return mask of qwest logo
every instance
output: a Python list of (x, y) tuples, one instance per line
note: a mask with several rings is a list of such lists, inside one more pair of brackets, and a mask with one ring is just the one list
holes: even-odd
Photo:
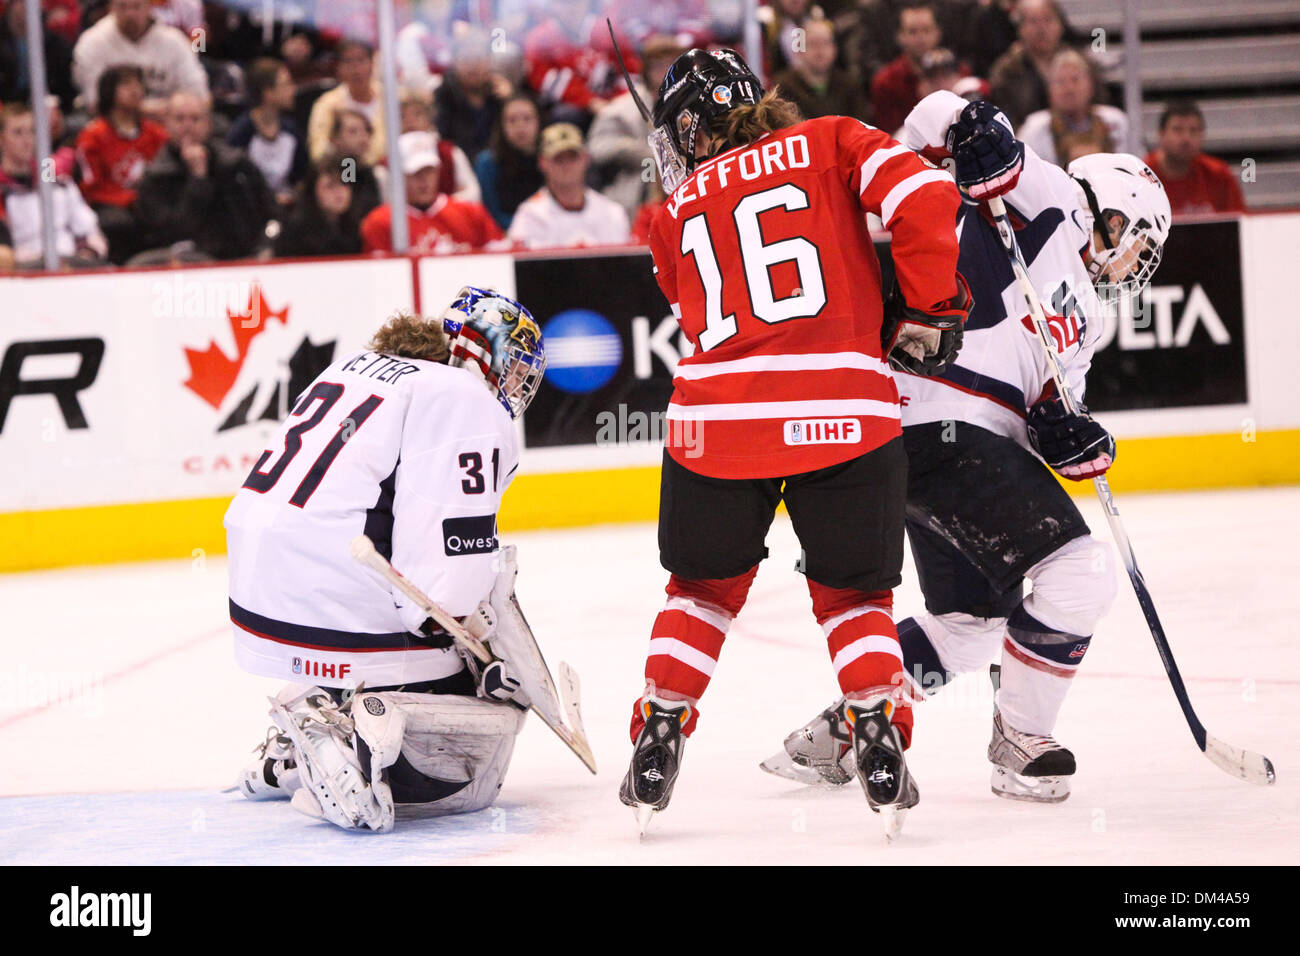
[(250, 289), (247, 307), (241, 313), (226, 307), (226, 317), (233, 337), (234, 355), (229, 354), (214, 340), (203, 350), (184, 348), (191, 373), (183, 385), (216, 411), (224, 413), (218, 432), (260, 420), (278, 421), (284, 417), (293, 401), (333, 360), (335, 341), (315, 345), (305, 333), (294, 347), (295, 336), (289, 328), (289, 306), (274, 310), (267, 303), (260, 284), (255, 282)]
[(443, 520), (444, 553), (448, 556), (494, 553), (498, 548), (497, 533), (495, 515), (484, 515), (447, 518)]
[(50, 925), (56, 927), (131, 927), (134, 936), (148, 936), (151, 931), (151, 893), (81, 893), (78, 886), (73, 885), (68, 893), (56, 893), (51, 898)]

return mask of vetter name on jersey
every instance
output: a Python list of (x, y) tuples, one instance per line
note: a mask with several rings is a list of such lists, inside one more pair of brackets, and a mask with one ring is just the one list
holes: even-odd
[(392, 357), (369, 352), (363, 352), (343, 366), (343, 370), (389, 383), (396, 383), (402, 376), (419, 370), (418, 366)]
[[(675, 219), (682, 205), (707, 195), (711, 178), (716, 181), (717, 188), (724, 188), (738, 176), (742, 181), (750, 181), (791, 169), (804, 168), (811, 165), (811, 156), (807, 138), (801, 133), (775, 141), (763, 142), (739, 152), (728, 152), (717, 160), (702, 166), (676, 190), (666, 206)], [(690, 191), (694, 185), (696, 192)]]

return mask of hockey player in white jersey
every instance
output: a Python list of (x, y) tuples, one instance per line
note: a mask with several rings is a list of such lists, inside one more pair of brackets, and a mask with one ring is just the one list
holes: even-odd
[[(1082, 400), (1095, 343), (1103, 332), (1103, 311), (1137, 295), (1155, 272), (1170, 225), (1170, 206), (1162, 184), (1140, 160), (1130, 155), (1098, 154), (1074, 160), (1067, 172), (1044, 161), (1014, 138), (1006, 118), (996, 107), (939, 91), (920, 101), (906, 120), (905, 145), (952, 169), (964, 196), (957, 224), (960, 241), (959, 269), (970, 281), (974, 303), (957, 360), (938, 376), (897, 375), (909, 468), (907, 532), (927, 610), (897, 623), (904, 661), (902, 680), (916, 702), (936, 693), (956, 674), (979, 669), (1001, 654), (1001, 663), (990, 668), (996, 692), (990, 758), (993, 793), (1013, 799), (1054, 802), (1066, 799), (1076, 760), (1052, 735), (1068, 687), (1116, 593), (1116, 576), (1111, 549), (1093, 539), (1079, 511), (1045, 466), (1076, 482), (1105, 472), (1116, 458), (1115, 441), (1083, 408), (1076, 416), (1065, 412), (1004, 248), (982, 202), (1002, 195), (1045, 312), (1068, 386)], [(853, 776), (841, 701), (786, 738), (784, 751), (764, 762), (764, 769), (800, 780), (844, 783)]]
[(229, 550), (229, 606), (238, 664), (253, 673), (292, 681), (273, 700), (274, 728), (236, 785), (251, 800), (291, 796), (296, 808), (346, 828), (391, 829), (396, 804), (420, 804), (430, 813), (468, 812), (490, 805), (502, 783), (523, 717), (519, 677), (509, 656), (481, 668), (457, 651), (450, 637), (379, 574), (353, 561), (349, 544), (363, 532), (386, 559), (450, 615), (474, 621), (474, 635), (491, 643), (499, 609), (512, 597), (514, 572), (513, 549), (499, 549), (495, 515), (518, 464), (516, 422), (540, 384), (545, 362), (540, 330), (524, 306), (494, 291), (466, 287), (437, 320), (399, 313), (377, 332), (368, 347), (334, 362), (300, 395), (276, 437), (252, 470), (225, 516)]

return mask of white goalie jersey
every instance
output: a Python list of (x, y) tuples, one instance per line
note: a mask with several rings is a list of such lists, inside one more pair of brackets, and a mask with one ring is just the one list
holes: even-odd
[(425, 616), (378, 574), (351, 559), (350, 541), (364, 532), (391, 563), (454, 617), (468, 615), (489, 593), (496, 577), (497, 507), (517, 468), (518, 451), (515, 422), (482, 381), (464, 369), (361, 351), (335, 362), (304, 391), (224, 516), (229, 552), (229, 605), (238, 663), (251, 673), (331, 687), (386, 687), (440, 679), (461, 671), (460, 657), (419, 632)]
[[(960, 245), (958, 268), (972, 288), (973, 306), (965, 326), (963, 343), (954, 363), (936, 377), (897, 374), (904, 427), (929, 422), (956, 420), (978, 425), (1028, 447), (1026, 413), (1052, 379), (1041, 345), (995, 227), (976, 202), (964, 196), (956, 224)], [(1023, 170), (1015, 188), (1003, 196), (1031, 277), (1044, 308), (1066, 380), (1076, 397), (1082, 399), (1094, 346), (1103, 332), (1102, 307), (1080, 254), (1090, 241), (1090, 221), (1081, 208), (1080, 191), (1064, 170), (1041, 159), (1026, 146)], [(910, 112), (904, 128), (905, 146), (929, 155), (943, 147), (947, 130), (967, 101), (943, 90), (926, 97)]]

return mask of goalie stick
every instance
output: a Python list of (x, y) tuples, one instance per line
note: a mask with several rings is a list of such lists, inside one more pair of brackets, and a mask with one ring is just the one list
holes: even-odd
[[(351, 552), (354, 559), (378, 573), (400, 590), (450, 635), (454, 641), (486, 665), (495, 659), (484, 644), (471, 635), (458, 620), (433, 601), (391, 565), (375, 548), (371, 540), (364, 533), (351, 541)], [(534, 702), (529, 707), (575, 754), (594, 775), (597, 771), (596, 762), (582, 723), (577, 675), (567, 663), (561, 662), (559, 666), (560, 680), (558, 693), (567, 724), (548, 714)]]
[[(1276, 778), (1272, 762), (1261, 754), (1234, 747), (1209, 734), (1194, 711), (1152, 598), (1141, 573), (1107, 479), (1102, 473), (1092, 479), (1136, 596), (1175, 694), (1198, 747), (1216, 766), (1227, 773), (1255, 784), (1273, 784)], [(1025, 300), (1055, 384), (1067, 411), (1077, 414), (1079, 406), (1065, 381), (1047, 319), (1028, 273), (1028, 268), (1018, 246), (1002, 197), (996, 196), (986, 202)]]

